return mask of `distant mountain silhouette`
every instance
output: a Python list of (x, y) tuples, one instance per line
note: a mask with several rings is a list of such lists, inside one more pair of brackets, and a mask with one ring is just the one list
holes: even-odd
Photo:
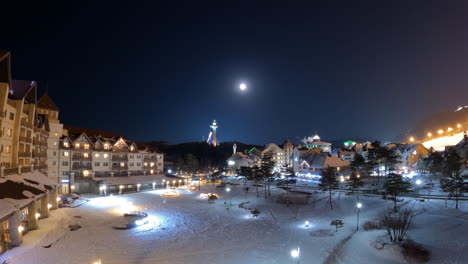
[(185, 154), (191, 153), (198, 159), (201, 168), (205, 168), (212, 167), (221, 168), (226, 166), (226, 161), (233, 153), (233, 144), (236, 143), (237, 147), (237, 152), (242, 152), (247, 151), (254, 147), (258, 148), (262, 148), (262, 146), (245, 144), (240, 142), (222, 142), (218, 147), (213, 147), (205, 142), (191, 142), (176, 144), (170, 144), (164, 141), (153, 141), (145, 143), (152, 146), (154, 146), (165, 154), (165, 161), (169, 161), (176, 164), (179, 159), (182, 159)]

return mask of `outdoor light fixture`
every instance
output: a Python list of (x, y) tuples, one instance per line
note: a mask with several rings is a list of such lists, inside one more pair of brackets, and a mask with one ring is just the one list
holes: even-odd
[(58, 196), (56, 199), (57, 202), (61, 200), (60, 196), (59, 198)]
[(294, 258), (298, 258), (300, 255), (300, 249), (298, 246), (298, 248), (291, 251), (291, 256)]
[(356, 206), (359, 210), (362, 206), (362, 204), (361, 203), (357, 203)]
[(41, 213), (36, 213), (35, 216), (37, 220), (41, 215), (39, 214)]
[(419, 179), (417, 179), (416, 182), (417, 185), (419, 185), (423, 182)]
[(18, 230), (21, 234), (22, 231), (24, 231), (24, 227), (20, 225), (19, 227), (18, 225)]
[(432, 133), (430, 132), (428, 133), (427, 134), (428, 137), (432, 137)]
[(50, 204), (47, 205), (48, 209), (49, 209), (53, 206)]
[(141, 185), (142, 184), (137, 184), (138, 189)]
[(415, 138), (413, 137), (411, 137), (409, 138), (410, 142), (414, 142)]
[(310, 225), (309, 221), (305, 221), (305, 227), (309, 227)]
[(124, 185), (120, 185), (119, 188), (122, 189), (124, 188)]

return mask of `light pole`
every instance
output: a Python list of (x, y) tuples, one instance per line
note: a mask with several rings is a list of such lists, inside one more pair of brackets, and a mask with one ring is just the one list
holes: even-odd
[(359, 228), (359, 219), (360, 209), (362, 206), (362, 204), (361, 203), (357, 203), (356, 205), (357, 209), (357, 220), (356, 229), (358, 232)]
[(293, 249), (291, 252), (291, 257), (292, 255), (293, 259), (297, 259), (297, 263), (299, 264), (300, 250), (299, 246), (297, 249)]
[(229, 194), (229, 198), (230, 200), (229, 204), (231, 207), (232, 203), (232, 199), (231, 190), (228, 186), (226, 189), (226, 190)]
[(419, 179), (418, 178), (415, 182), (417, 186), (416, 193), (416, 198), (418, 198), (419, 194), (419, 186), (421, 185), (422, 181)]

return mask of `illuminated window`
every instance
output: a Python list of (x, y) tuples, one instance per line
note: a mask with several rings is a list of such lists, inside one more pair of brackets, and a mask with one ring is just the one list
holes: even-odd
[(104, 149), (107, 150), (109, 149), (109, 144), (107, 143), (104, 144)]
[(58, 136), (58, 133), (56, 132), (55, 131), (54, 136)]
[(133, 151), (134, 150), (134, 146), (131, 146), (130, 149), (130, 151)]
[(89, 150), (90, 145), (88, 144), (84, 144), (84, 148), (85, 150)]
[(8, 129), (7, 132), (7, 136), (12, 136), (12, 129)]
[(153, 174), (154, 172), (154, 170), (150, 170), (150, 174)]
[(80, 144), (78, 143), (76, 143), (75, 146), (75, 148), (80, 148)]
[(148, 166), (148, 162), (147, 164), (145, 161), (144, 166)]
[(126, 165), (123, 163), (124, 162), (120, 163), (120, 167), (124, 167)]
[(150, 164), (150, 167), (154, 167), (154, 163), (152, 161)]
[(84, 158), (88, 158), (89, 156), (89, 154), (87, 153), (85, 153), (83, 154)]
[(7, 153), (11, 153), (11, 146), (6, 146), (6, 150), (5, 148), (6, 152)]
[(98, 154), (97, 152), (95, 155), (96, 158), (99, 158), (100, 156), (99, 152)]
[(63, 153), (65, 157), (68, 157), (69, 156), (69, 152), (67, 151), (66, 151)]
[(69, 143), (67, 142), (65, 142), (63, 143), (64, 147), (69, 147)]
[(106, 153), (104, 154), (103, 155), (104, 158), (108, 158), (108, 154)]
[(91, 174), (90, 173), (88, 170), (84, 170), (83, 172), (83, 176), (86, 177), (87, 177)]

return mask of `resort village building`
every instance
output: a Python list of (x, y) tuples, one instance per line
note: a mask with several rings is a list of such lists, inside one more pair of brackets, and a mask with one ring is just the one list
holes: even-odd
[(49, 210), (57, 208), (57, 182), (46, 176), (48, 168), (47, 144), (50, 132), (49, 116), (39, 113), (37, 102), (37, 84), (33, 81), (25, 81), (11, 80), (10, 52), (0, 51), (0, 186), (0, 254), (12, 247), (20, 245), (23, 237), (28, 231), (39, 228), (39, 220), (49, 216)]

